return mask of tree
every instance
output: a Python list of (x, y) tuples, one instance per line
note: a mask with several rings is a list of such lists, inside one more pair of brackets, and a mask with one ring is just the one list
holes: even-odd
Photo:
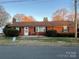
[(21, 22), (23, 17), (26, 15), (23, 14), (16, 14), (16, 16), (15, 14), (13, 18), (17, 19), (16, 20), (16, 21)]
[(31, 16), (25, 16), (22, 18), (22, 22), (34, 22), (36, 20)]
[(53, 19), (55, 21), (64, 21), (66, 18), (67, 14), (67, 10), (65, 9), (61, 9), (57, 10), (54, 14)]
[[(76, 14), (72, 12), (72, 13), (69, 12), (65, 9), (61, 9), (57, 10), (54, 14), (53, 19), (55, 21), (73, 21), (74, 23), (75, 19), (74, 21), (75, 15)], [(79, 22), (79, 13), (77, 11), (77, 19)]]
[(0, 27), (4, 26), (8, 23), (10, 16), (8, 12), (7, 13), (3, 6), (0, 6)]
[[(65, 20), (72, 21), (74, 22), (75, 20), (74, 21), (75, 14), (74, 13), (70, 13), (72, 14), (67, 15), (67, 19)], [(77, 19), (79, 22), (79, 13), (77, 13)]]
[(3, 6), (0, 6), (0, 33), (3, 33), (3, 30), (2, 30), (4, 26), (8, 23), (10, 17), (9, 13), (7, 13)]
[(10, 37), (14, 37), (19, 36), (19, 31), (15, 28), (11, 27), (10, 24), (8, 24), (4, 27), (3, 31), (5, 35), (6, 36)]
[(32, 22), (36, 20), (31, 16), (27, 16), (23, 14), (16, 14), (13, 18), (17, 19), (16, 20), (16, 21), (21, 22)]

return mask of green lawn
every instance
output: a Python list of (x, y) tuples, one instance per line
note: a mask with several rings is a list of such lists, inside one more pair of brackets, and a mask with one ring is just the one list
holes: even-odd
[[(36, 39), (32, 38), (29, 38), (25, 37), (27, 38), (17, 37), (17, 38), (15, 42), (12, 41), (12, 37), (0, 37), (0, 45), (14, 45), (12, 44), (18, 45), (31, 44), (50, 44), (50, 43), (54, 44), (52, 43), (57, 44), (61, 44), (59, 42), (67, 44), (77, 43), (78, 45), (79, 41), (79, 40), (75, 40), (74, 38), (66, 37), (53, 37), (39, 38), (34, 38)], [(78, 39), (79, 39), (79, 38), (78, 37)]]

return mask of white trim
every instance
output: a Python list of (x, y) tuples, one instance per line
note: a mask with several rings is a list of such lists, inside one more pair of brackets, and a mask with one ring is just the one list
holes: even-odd
[(67, 26), (63, 26), (63, 32), (68, 32), (68, 27)]
[(28, 37), (29, 33), (29, 27), (24, 27), (24, 35), (27, 35)]
[(36, 28), (36, 32), (45, 32), (46, 30), (47, 29), (43, 26), (37, 26)]

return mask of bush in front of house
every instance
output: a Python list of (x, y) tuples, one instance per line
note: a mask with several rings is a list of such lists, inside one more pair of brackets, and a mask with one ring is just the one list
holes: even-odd
[(15, 37), (19, 35), (19, 31), (14, 28), (13, 28), (8, 25), (6, 25), (4, 29), (3, 30), (3, 31), (5, 35), (6, 36), (11, 37)]
[(57, 35), (57, 31), (55, 30), (47, 30), (45, 34), (46, 36), (51, 37), (56, 37)]
[[(51, 37), (75, 37), (75, 33), (57, 33), (57, 31), (55, 30), (47, 30), (45, 34), (46, 36)], [(78, 32), (78, 36), (79, 38), (79, 34)]]
[(74, 37), (75, 35), (75, 33), (57, 33), (57, 37)]

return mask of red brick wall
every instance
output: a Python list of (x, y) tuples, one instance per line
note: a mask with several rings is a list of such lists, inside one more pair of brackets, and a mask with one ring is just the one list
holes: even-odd
[(20, 27), (20, 35), (24, 35), (24, 27)]
[[(44, 32), (37, 32), (35, 31), (35, 27), (29, 27), (29, 35), (44, 35), (46, 33)], [(62, 26), (58, 26), (52, 27), (54, 26), (49, 26), (48, 25), (47, 30), (54, 30), (52, 29), (56, 30), (59, 34), (60, 33), (63, 31), (63, 27)], [(74, 33), (75, 32), (75, 28), (73, 27), (69, 27), (68, 29), (69, 31), (67, 32)], [(24, 35), (24, 27), (21, 27), (20, 31), (20, 35)]]
[(53, 26), (47, 26), (47, 30), (53, 30)]
[(62, 26), (53, 26), (55, 27), (51, 26), (49, 26), (48, 25), (47, 30), (56, 30), (58, 32), (62, 32), (63, 28)]
[[(63, 30), (63, 26), (53, 26), (55, 27), (50, 26), (46, 28), (48, 29), (46, 30), (55, 30), (59, 33), (61, 33)], [(75, 28), (73, 27), (68, 27), (68, 32), (73, 33), (75, 33)]]
[(36, 32), (35, 35), (45, 35), (45, 32)]
[(73, 27), (69, 27), (69, 32), (71, 33), (75, 33), (75, 28)]
[(53, 29), (55, 30), (59, 33), (63, 31), (63, 27), (61, 26), (55, 26)]
[(29, 35), (35, 35), (35, 27), (29, 27)]
[(36, 32), (35, 27), (29, 27), (29, 35), (44, 35), (46, 33), (44, 32)]

